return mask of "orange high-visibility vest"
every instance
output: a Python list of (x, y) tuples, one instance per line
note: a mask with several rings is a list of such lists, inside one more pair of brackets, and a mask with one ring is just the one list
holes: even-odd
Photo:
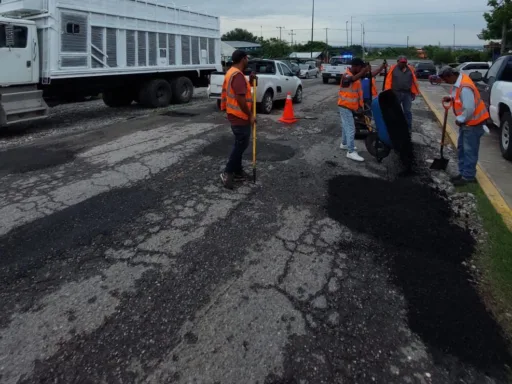
[(252, 99), (251, 88), (250, 84), (241, 71), (235, 67), (231, 67), (226, 74), (225, 77), (222, 89), (221, 100), (221, 110), (226, 110), (227, 114), (230, 114), (245, 120), (249, 120), (249, 116), (244, 113), (241, 109), (237, 102), (236, 97), (231, 84), (234, 76), (240, 73), (244, 76), (244, 80), (246, 81), (247, 91), (245, 97), (246, 102), (250, 111), (252, 107)]
[(460, 85), (456, 90), (453, 106), (453, 110), (456, 116), (462, 115), (463, 111), (463, 105), (460, 96), (462, 88), (466, 87), (471, 89), (474, 93), (475, 109), (473, 115), (463, 124), (470, 126), (474, 126), (479, 125), (485, 123), (490, 116), (477, 88), (469, 76), (463, 73)]
[[(419, 95), (419, 89), (414, 69), (409, 65), (406, 67), (411, 71), (412, 75), (412, 80), (411, 93), (415, 95)], [(392, 84), (393, 72), (397, 66), (396, 64), (395, 64), (390, 67), (385, 80), (385, 90), (393, 89), (392, 88)]]
[[(355, 111), (363, 107), (363, 92), (361, 83), (358, 79), (357, 81), (351, 83), (349, 87), (343, 87), (341, 81), (340, 85), (338, 97), (338, 106), (343, 107)], [(350, 70), (347, 68), (346, 72), (349, 76), (353, 76)]]
[(372, 88), (371, 86), (372, 93), (372, 97), (377, 97), (378, 95), (377, 87), (375, 77), (372, 77)]

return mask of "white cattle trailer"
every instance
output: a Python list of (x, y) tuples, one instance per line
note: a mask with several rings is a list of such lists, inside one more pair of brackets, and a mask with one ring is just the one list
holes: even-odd
[(181, 9), (168, 0), (0, 0), (0, 110), (0, 127), (18, 122), (43, 118), (49, 113), (45, 99), (50, 98), (69, 100), (102, 93), (105, 104), (112, 107), (128, 106), (134, 101), (153, 108), (165, 106), (172, 102), (185, 103), (191, 99), (194, 87), (207, 86), (210, 73), (221, 70), (220, 21), (218, 17), (186, 9)]

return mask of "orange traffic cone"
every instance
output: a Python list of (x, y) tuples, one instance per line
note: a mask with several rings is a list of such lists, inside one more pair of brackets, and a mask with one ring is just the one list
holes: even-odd
[(288, 92), (286, 100), (286, 102), (284, 110), (283, 115), (279, 120), (279, 121), (287, 124), (291, 124), (297, 122), (297, 120), (294, 115), (292, 98), (290, 92)]

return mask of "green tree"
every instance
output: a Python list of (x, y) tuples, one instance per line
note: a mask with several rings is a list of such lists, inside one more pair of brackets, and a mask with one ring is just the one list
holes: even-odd
[(512, 28), (511, 24), (512, 16), (512, 0), (488, 0), (488, 6), (492, 7), (491, 12), (486, 12), (483, 16), (488, 26), (477, 36), (482, 40), (501, 39), (501, 54), (505, 53), (507, 48), (512, 40)]
[(438, 48), (434, 53), (432, 57), (431, 58), (434, 62), (436, 64), (446, 64), (453, 63), (455, 60), (452, 50), (449, 48)]
[[(259, 43), (261, 44), (261, 49), (258, 53), (258, 56), (265, 58), (279, 58), (287, 56), (291, 53), (291, 47), (286, 41), (282, 41), (276, 38), (271, 38), (269, 39), (259, 39)], [(256, 51), (254, 55), (256, 56)]]
[(258, 42), (259, 38), (247, 30), (239, 28), (230, 31), (222, 35), (221, 40), (226, 41), (235, 41), (254, 42), (254, 43)]

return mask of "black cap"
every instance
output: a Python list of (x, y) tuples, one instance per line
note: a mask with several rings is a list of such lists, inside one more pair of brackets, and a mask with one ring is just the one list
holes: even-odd
[(364, 66), (365, 64), (363, 60), (359, 58), (354, 58), (352, 59), (350, 64), (353, 66)]
[(242, 50), (235, 50), (232, 55), (232, 60), (233, 64), (237, 64), (243, 60), (244, 58), (248, 56), (246, 52)]

